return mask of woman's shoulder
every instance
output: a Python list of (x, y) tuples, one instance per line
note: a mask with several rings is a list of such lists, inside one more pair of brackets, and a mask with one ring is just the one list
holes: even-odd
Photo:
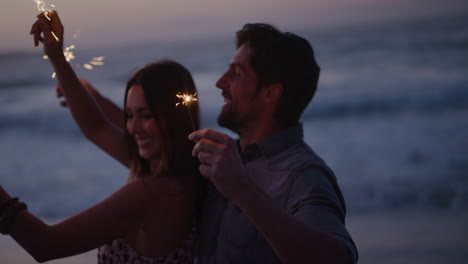
[(128, 183), (128, 187), (136, 189), (137, 191), (146, 192), (150, 195), (156, 198), (171, 198), (184, 197), (193, 193), (196, 187), (196, 181), (191, 178), (193, 177), (186, 177), (178, 175), (170, 175), (166, 176), (153, 176), (143, 177), (135, 179)]

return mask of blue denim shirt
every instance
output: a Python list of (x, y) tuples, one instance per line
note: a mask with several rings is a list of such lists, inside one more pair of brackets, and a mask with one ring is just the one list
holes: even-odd
[[(324, 162), (303, 140), (303, 126), (299, 124), (293, 127), (285, 129), (255, 144), (248, 145), (241, 155), (246, 172), (260, 188), (274, 200), (278, 206), (309, 227), (332, 234), (345, 244), (353, 257), (353, 262), (357, 262), (357, 250), (354, 243), (345, 227), (345, 219), (346, 209), (344, 200), (334, 174)], [(227, 263), (281, 263), (268, 243), (238, 207), (232, 201), (225, 198), (213, 186), (209, 184), (205, 201), (200, 231), (200, 246), (198, 264)]]

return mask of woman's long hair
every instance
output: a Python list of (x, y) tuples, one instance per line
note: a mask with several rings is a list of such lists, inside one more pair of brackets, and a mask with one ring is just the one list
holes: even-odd
[[(189, 71), (180, 64), (170, 60), (162, 60), (155, 63), (150, 64), (139, 70), (134, 75), (127, 83), (125, 95), (124, 109), (126, 109), (127, 95), (130, 88), (135, 85), (141, 85), (143, 89), (146, 102), (156, 121), (161, 137), (159, 141), (161, 152), (160, 159), (156, 171), (151, 172), (148, 160), (143, 159), (138, 153), (138, 148), (135, 141), (126, 130), (128, 146), (131, 161), (130, 170), (130, 178), (150, 176), (178, 176), (198, 174), (198, 161), (191, 156), (193, 144), (187, 137), (194, 130), (198, 130), (200, 126), (200, 122), (199, 107), (197, 102), (193, 103), (188, 106), (184, 105), (175, 105), (182, 100), (175, 95), (180, 93), (185, 94), (196, 94), (196, 89), (193, 79)], [(125, 117), (125, 125), (127, 122), (127, 117)]]

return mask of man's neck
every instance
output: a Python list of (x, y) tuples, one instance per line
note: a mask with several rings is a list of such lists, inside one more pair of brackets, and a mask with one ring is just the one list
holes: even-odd
[(280, 127), (274, 122), (269, 122), (267, 123), (261, 123), (253, 124), (244, 128), (238, 133), (240, 138), (239, 140), (240, 144), (240, 149), (242, 153), (247, 145), (256, 143), (272, 135), (280, 130)]

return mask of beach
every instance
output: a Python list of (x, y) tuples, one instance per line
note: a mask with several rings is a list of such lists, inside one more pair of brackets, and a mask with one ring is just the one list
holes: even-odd
[[(11, 237), (3, 236), (0, 239), (0, 263), (5, 264), (27, 264), (38, 263), (15, 242)], [(74, 264), (93, 263), (97, 263), (97, 250), (93, 250), (76, 256), (50, 261), (46, 263), (54, 264)]]
[(385, 264), (408, 263), (418, 264), (443, 263), (465, 263), (468, 258), (468, 230), (466, 226), (468, 222), (468, 211), (451, 211), (441, 210), (417, 211), (405, 211), (374, 213), (367, 213), (352, 215), (348, 218), (347, 226), (357, 245), (360, 257), (358, 263), (366, 264), (377, 263)]
[[(304, 129), (304, 139), (327, 163), (336, 175), (348, 208), (347, 227), (356, 242), (360, 254), (359, 263), (370, 264), (417, 263), (467, 263), (468, 255), (468, 136), (468, 65), (465, 60), (468, 55), (468, 15), (439, 17), (435, 15), (419, 19), (397, 20), (388, 23), (330, 28), (291, 28), (291, 32), (296, 32), (310, 41), (314, 47), (321, 70), (319, 86), (312, 103), (305, 110), (301, 119)], [(30, 212), (50, 224), (78, 213), (103, 200), (126, 182), (129, 171), (84, 137), (66, 108), (60, 107), (55, 92), (56, 80), (50, 77), (53, 71), (49, 62), (42, 59), (42, 50), (38, 49), (33, 52), (0, 51), (0, 184), (13, 196), (17, 196), (28, 205)], [(201, 128), (212, 128), (236, 137), (216, 124), (217, 117), (224, 103), (221, 91), (214, 85), (227, 68), (235, 49), (231, 36), (200, 36), (192, 41), (162, 41), (83, 48), (75, 49), (77, 57), (73, 62), (80, 78), (88, 80), (104, 95), (122, 108), (126, 81), (139, 68), (160, 58), (170, 58), (185, 65), (194, 76), (202, 119)], [(0, 264), (37, 263), (9, 237), (0, 235)], [(96, 250), (50, 263), (96, 263)], [(77, 66), (96, 56), (105, 56), (105, 66), (90, 71)]]
[[(378, 263), (383, 264), (409, 263), (416, 264), (446, 263), (457, 264), (465, 263), (468, 258), (468, 230), (465, 225), (468, 221), (468, 211), (454, 210), (420, 210), (407, 211), (405, 210), (382, 212), (353, 213), (347, 217), (347, 226), (357, 245), (359, 252), (359, 263), (364, 264)], [(37, 263), (29, 255), (8, 236), (0, 236), (0, 264), (24, 264)], [(79, 255), (49, 262), (55, 264), (92, 263), (96, 263), (96, 250)]]

